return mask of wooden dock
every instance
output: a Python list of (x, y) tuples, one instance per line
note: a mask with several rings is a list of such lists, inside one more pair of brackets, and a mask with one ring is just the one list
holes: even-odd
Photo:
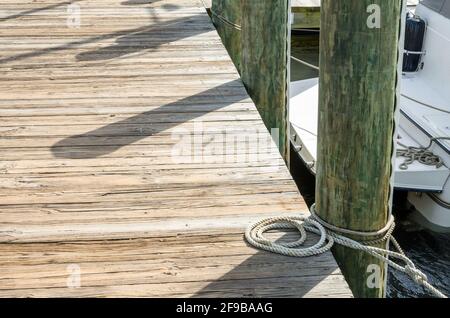
[[(247, 224), (264, 217), (309, 212), (265, 127), (254, 104), (248, 96), (231, 61), (200, 0), (84, 0), (70, 2), (61, 0), (1, 0), (0, 10), (0, 297), (227, 297), (350, 297), (351, 293), (330, 253), (306, 259), (289, 258), (255, 250), (244, 243), (243, 232)], [(294, 234), (274, 233), (281, 239), (291, 239)]]

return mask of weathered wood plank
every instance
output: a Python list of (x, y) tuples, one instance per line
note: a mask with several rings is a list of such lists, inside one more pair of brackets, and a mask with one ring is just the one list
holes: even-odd
[[(87, 297), (179, 297), (218, 296), (327, 297), (350, 296), (348, 288), (330, 253), (315, 258), (297, 260), (261, 252), (247, 246), (243, 238), (244, 227), (250, 222), (268, 216), (308, 212), (291, 177), (254, 104), (248, 95), (200, 0), (169, 0), (140, 2), (117, 0), (77, 0), (81, 10), (80, 28), (67, 27), (67, 3), (59, 0), (19, 1), (4, 0), (0, 4), (0, 139), (0, 297)], [(82, 271), (80, 288), (69, 287), (71, 263)]]
[[(50, 294), (62, 297), (109, 296), (168, 297), (206, 296), (239, 297), (280, 297), (294, 295), (308, 297), (349, 297), (346, 293), (336, 287), (343, 283), (342, 278), (330, 253), (325, 257), (304, 259), (301, 263), (297, 259), (259, 252), (248, 248), (240, 238), (239, 231), (231, 231), (227, 234), (205, 235), (183, 234), (179, 236), (142, 239), (134, 242), (127, 240), (112, 241), (107, 245), (101, 242), (76, 242), (68, 244), (24, 244), (0, 245), (0, 287), (0, 297), (5, 295), (46, 297)], [(70, 274), (69, 265), (79, 267), (81, 275), (80, 288), (67, 288), (67, 282)], [(296, 237), (289, 234), (283, 239), (292, 239)], [(111, 256), (111, 250), (117, 252)], [(19, 251), (20, 258), (15, 257)]]

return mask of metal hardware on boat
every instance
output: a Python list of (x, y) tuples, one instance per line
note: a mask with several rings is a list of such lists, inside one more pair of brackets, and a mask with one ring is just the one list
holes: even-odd
[(425, 56), (427, 52), (425, 51), (414, 51), (404, 50), (404, 53), (407, 55), (420, 55)]
[(297, 140), (297, 135), (295, 132), (291, 134), (291, 137), (292, 141), (296, 142)]

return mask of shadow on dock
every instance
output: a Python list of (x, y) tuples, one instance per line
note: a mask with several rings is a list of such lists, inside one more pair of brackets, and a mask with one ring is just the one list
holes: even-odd
[[(342, 279), (339, 269), (330, 253), (326, 256), (322, 255), (314, 257), (298, 258), (279, 255), (263, 251), (259, 251), (218, 279), (196, 293), (194, 297), (219, 297), (252, 298), (269, 297), (273, 298), (282, 297), (323, 297), (327, 294), (331, 297), (348, 297), (348, 291), (337, 288), (342, 283), (336, 284), (336, 280)], [(284, 232), (282, 233), (272, 233), (267, 236), (278, 236), (277, 242), (287, 242), (296, 240), (298, 235), (293, 232)], [(309, 235), (307, 246), (314, 244), (317, 239), (314, 235)]]
[[(248, 96), (243, 87), (241, 80), (234, 80), (200, 93), (160, 107), (151, 111), (145, 112), (82, 134), (69, 137), (58, 142), (50, 148), (53, 154), (56, 158), (83, 159), (94, 158), (111, 153), (123, 147), (145, 138), (162, 132), (188, 121), (193, 120), (206, 114), (220, 109), (248, 98)], [(196, 111), (189, 111), (183, 112), (182, 108), (188, 105), (196, 105), (201, 107)], [(152, 116), (159, 116), (162, 114), (167, 114), (167, 118), (159, 119), (159, 122), (152, 122)], [(177, 121), (172, 118), (174, 114), (181, 115), (180, 119)], [(224, 102), (211, 103), (212, 96), (218, 101), (223, 100)], [(206, 101), (210, 103), (201, 105)], [(113, 137), (121, 137), (120, 140)], [(98, 139), (98, 143), (94, 142)]]
[[(145, 51), (154, 50), (165, 44), (178, 41), (184, 38), (192, 37), (213, 30), (211, 26), (199, 27), (194, 25), (203, 14), (164, 22), (158, 22), (158, 16), (150, 17), (154, 24), (146, 26), (104, 34), (70, 42), (62, 45), (49, 47), (3, 58), (0, 58), (0, 64), (4, 64), (8, 63), (36, 57), (61, 51), (79, 48), (81, 46), (106, 40), (117, 38), (115, 44), (91, 51), (81, 53), (75, 56), (78, 61), (96, 61), (109, 60), (130, 54)], [(178, 30), (183, 30), (183, 32), (172, 32), (170, 36), (161, 36), (161, 32), (168, 29)]]
[[(91, 1), (83, 9), (85, 28), (66, 29), (64, 7), (3, 23), (3, 35), (8, 43), (0, 59), (0, 68), (5, 71), (5, 92), (0, 93), (5, 129), (0, 130), (2, 149), (0, 211), (2, 218), (0, 231), (0, 297), (212, 297), (216, 296), (257, 297), (351, 297), (350, 292), (330, 252), (307, 258), (291, 258), (253, 249), (244, 243), (243, 230), (248, 223), (267, 216), (307, 213), (307, 209), (292, 180), (276, 148), (208, 16), (199, 0), (136, 1), (120, 0), (99, 2)], [(15, 6), (8, 16), (32, 9), (38, 10), (64, 0), (38, 0)], [(181, 153), (181, 161), (174, 162), (174, 144), (194, 135), (202, 137), (198, 142), (192, 138), (185, 144), (196, 153)], [(299, 233), (267, 233), (268, 238), (293, 241)], [(166, 4), (181, 6), (174, 14)], [(139, 8), (127, 8), (128, 5), (143, 5)]]
[[(89, 61), (108, 60), (116, 58), (141, 51), (153, 50), (165, 44), (176, 41), (210, 31), (210, 29), (198, 28), (195, 24), (197, 21), (197, 16), (186, 18), (172, 20), (167, 22), (158, 22), (158, 16), (152, 14), (151, 8), (148, 8), (153, 20), (157, 22), (157, 24), (130, 30), (116, 39), (115, 44), (91, 51), (78, 54), (76, 58), (80, 61)], [(168, 4), (161, 7), (168, 11), (176, 10), (178, 6)], [(173, 29), (169, 36), (165, 35), (161, 37), (162, 30)], [(135, 4), (128, 1), (121, 4)]]
[(43, 11), (54, 9), (59, 7), (72, 4), (76, 4), (84, 0), (77, 0), (75, 1), (66, 1), (42, 7), (29, 10), (25, 11), (15, 14), (9, 16), (3, 17), (0, 18), (0, 22), (6, 21), (19, 18), (36, 13)]
[[(121, 5), (128, 5), (126, 6), (133, 5), (147, 5), (151, 4), (152, 5), (157, 2), (162, 1), (160, 0), (128, 0), (121, 2)], [(175, 10), (179, 8), (181, 6), (174, 4), (164, 4), (160, 7), (166, 10)]]

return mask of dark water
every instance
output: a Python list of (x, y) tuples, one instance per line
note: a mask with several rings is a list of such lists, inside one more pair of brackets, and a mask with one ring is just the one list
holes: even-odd
[[(423, 228), (408, 217), (412, 209), (407, 202), (405, 193), (396, 192), (394, 198), (394, 214), (396, 218), (397, 227), (394, 235), (406, 254), (415, 264), (418, 268), (426, 274), (429, 279), (430, 283), (445, 294), (450, 296), (450, 245), (448, 244), (450, 240), (450, 233), (443, 234), (434, 232)], [(390, 270), (388, 277), (388, 297), (394, 298), (409, 297), (430, 297), (429, 293), (413, 282), (405, 275), (394, 270)]]
[[(397, 227), (394, 235), (409, 258), (413, 260), (417, 267), (425, 273), (431, 283), (445, 294), (450, 296), (450, 234), (440, 234), (425, 229), (409, 220), (408, 214), (412, 212), (406, 201), (405, 193), (397, 192), (394, 198), (394, 214), (397, 220)], [(388, 282), (387, 297), (392, 298), (421, 297), (432, 297), (429, 293), (412, 281), (405, 275), (390, 268), (388, 275)], [(292, 55), (315, 65), (319, 64), (319, 47), (318, 34), (298, 34), (292, 36)], [(293, 151), (291, 151), (291, 171), (300, 190), (309, 206), (314, 202), (315, 188), (315, 178), (309, 172), (303, 163)], [(296, 62), (291, 62), (291, 81), (299, 80), (318, 76), (317, 72)]]

